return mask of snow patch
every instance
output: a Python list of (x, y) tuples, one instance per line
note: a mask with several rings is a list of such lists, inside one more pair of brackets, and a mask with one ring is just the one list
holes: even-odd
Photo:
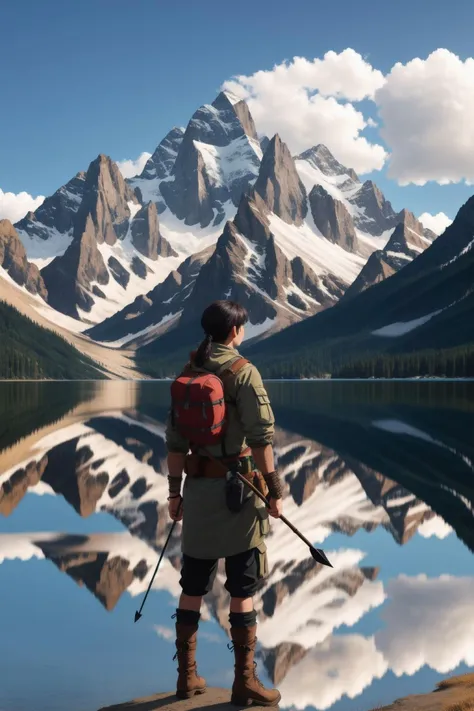
[(28, 260), (34, 264), (41, 270), (51, 262), (55, 258), (64, 254), (72, 242), (73, 238), (73, 233), (72, 229), (64, 233), (59, 232), (56, 228), (41, 226), (41, 228), (48, 232), (48, 239), (43, 239), (37, 236), (33, 236), (23, 230), (17, 229), (17, 232), (26, 250)]
[(395, 252), (390, 250), (386, 252), (387, 256), (408, 261), (412, 261), (412, 257), (404, 253), (400, 252)]
[(444, 268), (458, 260), (461, 256), (463, 256), (473, 249), (474, 247), (474, 239), (472, 239), (464, 249), (457, 255), (453, 258), (447, 262), (441, 265), (440, 269), (444, 269)]
[(298, 227), (292, 224), (288, 224), (272, 213), (269, 218), (271, 230), (275, 237), (277, 243), (290, 261), (303, 255), (306, 262), (318, 275), (335, 275), (347, 285), (351, 284), (359, 274), (366, 260), (359, 255), (348, 252), (338, 245), (332, 243), (323, 237), (315, 225), (310, 213), (303, 224)]
[(405, 322), (396, 322), (371, 332), (374, 335), (385, 337), (398, 337), (406, 334), (426, 323), (443, 310), (441, 309), (422, 317)]
[(132, 221), (136, 215), (140, 210), (142, 208), (141, 204), (132, 202), (133, 201), (128, 201), (127, 204), (129, 208), (131, 214), (130, 215), (130, 221)]
[(336, 175), (326, 175), (315, 163), (305, 159), (296, 159), (295, 164), (300, 178), (309, 194), (315, 185), (319, 185), (323, 187), (329, 195), (343, 203), (353, 218), (361, 214), (362, 209), (348, 200), (357, 193), (361, 186), (346, 174)]
[(224, 214), (223, 220), (216, 227), (211, 223), (207, 228), (200, 228), (199, 225), (190, 226), (185, 224), (184, 220), (180, 220), (167, 208), (160, 216), (160, 231), (163, 237), (169, 242), (173, 249), (181, 255), (182, 260), (205, 249), (210, 246), (216, 244), (224, 229), (225, 224), (235, 216), (236, 208), (230, 200), (222, 204), (222, 210)]
[(179, 316), (181, 312), (176, 314), (172, 313), (165, 316), (157, 323), (151, 325), (137, 332), (131, 332), (122, 338), (109, 342), (98, 342), (98, 343), (107, 347), (115, 348), (119, 348), (124, 346), (131, 341), (133, 341), (145, 335), (150, 332), (155, 330), (172, 320), (177, 316)]
[(258, 174), (262, 153), (260, 145), (245, 134), (231, 142), (226, 146), (218, 146), (194, 140), (194, 145), (200, 153), (204, 161), (208, 175), (215, 187), (229, 186), (236, 180), (251, 175), (254, 181)]
[[(107, 285), (97, 284), (98, 288), (105, 294), (105, 299), (94, 295), (94, 304), (90, 312), (77, 309), (82, 321), (88, 323), (98, 323), (113, 315), (130, 303), (138, 296), (147, 293), (160, 283), (164, 281), (171, 271), (177, 268), (182, 260), (178, 257), (170, 257), (164, 258), (160, 257), (155, 261), (144, 256), (134, 248), (129, 235), (122, 241), (117, 241), (112, 247), (106, 243), (98, 244), (98, 248), (106, 265), (110, 257), (114, 257), (130, 273), (130, 278), (126, 288), (120, 285), (111, 274)], [(131, 271), (131, 263), (134, 256), (138, 257), (149, 269), (145, 279), (139, 277)], [(94, 285), (94, 281), (90, 286), (90, 293)]]

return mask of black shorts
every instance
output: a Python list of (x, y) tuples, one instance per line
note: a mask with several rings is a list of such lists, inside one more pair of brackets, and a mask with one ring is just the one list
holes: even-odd
[[(267, 564), (266, 547), (263, 545), (225, 559), (226, 580), (225, 587), (232, 597), (241, 598), (252, 597), (257, 591), (263, 579), (267, 574)], [(212, 589), (217, 572), (218, 560), (210, 559), (198, 559), (183, 554), (182, 559), (182, 565), (180, 583), (183, 593), (189, 596), (204, 596)]]

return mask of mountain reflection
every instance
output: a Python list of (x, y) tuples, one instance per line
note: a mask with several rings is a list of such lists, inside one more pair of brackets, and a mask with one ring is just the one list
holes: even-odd
[[(383, 576), (388, 563), (382, 546), (368, 565), (364, 535), (390, 536), (398, 547), (406, 546), (415, 535), (438, 542), (454, 533), (473, 551), (474, 451), (474, 409), (471, 385), (445, 387), (434, 395), (432, 384), (410, 384), (390, 393), (391, 384), (356, 388), (349, 383), (272, 383), (269, 387), (278, 423), (275, 440), (276, 463), (285, 481), (285, 515), (315, 543), (323, 544), (334, 568), (316, 565), (305, 546), (284, 526), (274, 521), (268, 541), (270, 572), (254, 601), (259, 613), (260, 660), (268, 676), (282, 691), (284, 707), (334, 709), (344, 696), (354, 699), (388, 672), (412, 675), (426, 665), (443, 674), (462, 664), (474, 665), (473, 650), (472, 577)], [(15, 436), (0, 438), (0, 515), (11, 518), (30, 494), (61, 497), (82, 518), (106, 513), (123, 525), (123, 532), (80, 535), (68, 533), (47, 532), (0, 535), (0, 561), (46, 559), (95, 597), (105, 610), (112, 611), (124, 595), (139, 596), (146, 590), (169, 529), (164, 431), (169, 383), (102, 383), (64, 396), (62, 414), (35, 422), (18, 404)], [(180, 539), (178, 526), (153, 589), (179, 596)], [(227, 632), (228, 599), (222, 584), (222, 570), (214, 589), (207, 598), (205, 616), (213, 618)], [(40, 412), (47, 411), (48, 388), (35, 401)], [(372, 611), (379, 610), (379, 623), (363, 629)], [(156, 632), (165, 639), (173, 639), (172, 628), (159, 627)], [(396, 683), (388, 697), (397, 696)]]

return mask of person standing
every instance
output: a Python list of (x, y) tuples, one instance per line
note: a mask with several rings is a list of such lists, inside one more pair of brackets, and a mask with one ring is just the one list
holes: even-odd
[[(180, 583), (182, 592), (176, 612), (176, 656), (178, 660), (177, 697), (186, 698), (206, 691), (206, 681), (198, 675), (195, 657), (202, 599), (213, 587), (219, 559), (225, 558), (226, 581), (225, 587), (230, 594), (229, 622), (235, 660), (235, 674), (232, 690), (232, 702), (237, 705), (257, 704), (276, 707), (281, 698), (278, 689), (266, 689), (256, 675), (254, 656), (257, 640), (257, 616), (252, 599), (268, 570), (265, 536), (269, 533), (268, 516), (279, 518), (282, 513), (282, 485), (274, 464), (273, 441), (275, 420), (268, 395), (258, 370), (238, 353), (237, 349), (244, 339), (247, 311), (235, 301), (215, 301), (204, 312), (200, 321), (206, 336), (197, 350), (193, 353), (181, 377), (172, 385), (172, 403), (166, 429), (169, 493), (169, 515), (173, 521), (182, 521), (182, 563)], [(231, 474), (236, 469), (269, 496), (268, 510), (257, 496)], [(202, 435), (203, 427), (190, 424), (189, 417), (209, 418), (211, 408), (219, 421), (208, 427), (208, 434)], [(224, 395), (201, 403), (196, 400), (207, 390), (221, 387)], [(198, 429), (201, 439), (208, 437), (211, 443), (204, 446), (195, 444)], [(186, 477), (182, 488), (183, 472)]]

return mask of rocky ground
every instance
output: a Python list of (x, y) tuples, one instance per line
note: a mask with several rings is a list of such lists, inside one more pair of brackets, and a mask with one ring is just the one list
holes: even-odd
[(448, 678), (439, 683), (434, 691), (428, 694), (414, 695), (399, 699), (389, 706), (379, 707), (379, 709), (373, 711), (474, 711), (474, 674), (466, 674), (460, 676)]
[[(173, 692), (168, 692), (116, 705), (102, 708), (100, 711), (154, 711), (159, 709), (161, 711), (182, 711), (229, 711), (231, 708), (237, 711), (239, 707), (230, 704), (230, 690), (226, 690), (217, 688), (207, 689), (205, 694), (186, 700), (177, 700)], [(265, 707), (257, 706), (252, 706), (253, 711), (260, 711)]]
[[(439, 683), (435, 691), (427, 694), (409, 696), (398, 700), (389, 706), (379, 707), (371, 711), (474, 711), (474, 674), (467, 674), (461, 676), (449, 678)], [(104, 708), (99, 711), (162, 711), (207, 711), (227, 711), (238, 708), (230, 705), (230, 690), (213, 688), (208, 690), (205, 694), (185, 701), (177, 700), (173, 692), (169, 692), (135, 700)], [(253, 706), (254, 711), (258, 711), (261, 707)]]

